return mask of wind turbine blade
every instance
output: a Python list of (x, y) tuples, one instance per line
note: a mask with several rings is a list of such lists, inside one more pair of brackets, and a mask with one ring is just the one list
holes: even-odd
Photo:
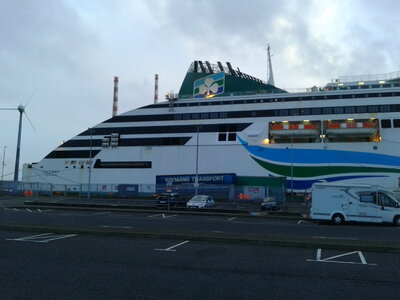
[(25, 111), (24, 112), (24, 113), (31, 126), (34, 130), (36, 133), (37, 131), (33, 124), (29, 118)]
[(13, 108), (0, 108), (0, 110), (17, 110), (19, 109)]
[(30, 102), (32, 100), (38, 89), (36, 89), (32, 94), (30, 98), (29, 98), (27, 103), (25, 104), (24, 108), (26, 108)]

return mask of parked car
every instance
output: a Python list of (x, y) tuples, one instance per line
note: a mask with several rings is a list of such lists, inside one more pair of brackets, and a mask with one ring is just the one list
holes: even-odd
[(161, 193), (156, 199), (156, 206), (184, 206), (182, 207), (186, 206), (186, 201), (182, 195), (178, 193)]
[(267, 197), (261, 202), (260, 207), (261, 210), (269, 210), (273, 211), (278, 210), (279, 207), (277, 202), (275, 198), (273, 197)]
[(200, 208), (215, 207), (215, 202), (211, 196), (205, 195), (196, 195), (187, 202), (186, 206), (189, 208)]

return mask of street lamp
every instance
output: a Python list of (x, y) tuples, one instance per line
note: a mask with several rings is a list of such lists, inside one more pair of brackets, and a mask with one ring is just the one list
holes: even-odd
[(88, 192), (87, 196), (89, 200), (90, 199), (91, 187), (91, 178), (92, 160), (92, 140), (93, 130), (94, 129), (90, 128), (90, 143), (89, 160), (89, 165), (88, 188)]
[(196, 151), (196, 165), (195, 180), (194, 184), (195, 190), (195, 195), (198, 195), (199, 180), (198, 175), (198, 161), (199, 143), (199, 131), (200, 125), (197, 125), (197, 134)]
[(2, 167), (1, 180), (2, 182), (3, 180), (4, 171), (5, 163), (5, 154), (7, 146), (4, 146), (3, 153)]
[(291, 133), (291, 199), (293, 203), (293, 158), (294, 160), (293, 155), (293, 133)]

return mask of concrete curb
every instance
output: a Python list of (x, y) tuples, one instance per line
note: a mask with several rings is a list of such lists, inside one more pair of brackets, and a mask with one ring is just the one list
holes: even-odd
[(133, 238), (150, 238), (199, 241), (225, 243), (231, 243), (253, 245), (262, 245), (280, 247), (309, 248), (315, 249), (319, 248), (324, 249), (354, 251), (363, 251), (389, 253), (400, 253), (400, 244), (396, 244), (378, 241), (357, 241), (341, 240), (337, 239), (333, 240), (326, 239), (322, 240), (304, 237), (271, 236), (261, 235), (246, 235), (222, 233), (205, 233), (182, 231), (148, 230), (139, 230), (131, 228), (99, 227), (61, 226), (36, 224), (19, 224), (5, 223), (0, 225), (0, 230), (26, 231), (29, 232), (48, 232), (64, 234), (74, 234), (104, 236), (111, 236)]
[(94, 211), (102, 210), (122, 212), (156, 213), (168, 213), (192, 215), (228, 216), (247, 217), (265, 217), (286, 220), (309, 220), (300, 214), (294, 213), (261, 212), (254, 212), (242, 210), (214, 209), (199, 209), (173, 208), (168, 211), (167, 209), (158, 208), (147, 206), (138, 206), (119, 204), (89, 204), (69, 203), (37, 202), (25, 201), (23, 205), (18, 205), (19, 208), (35, 208), (79, 210), (96, 210)]

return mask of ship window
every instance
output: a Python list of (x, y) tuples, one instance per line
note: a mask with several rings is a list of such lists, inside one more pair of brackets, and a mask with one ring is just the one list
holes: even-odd
[(381, 97), (391, 97), (392, 95), (392, 93), (383, 93), (382, 92)]
[(299, 109), (291, 109), (290, 111), (290, 115), (293, 116), (298, 116), (299, 114)]
[(400, 127), (400, 119), (393, 119), (393, 127), (398, 128)]
[(226, 133), (219, 133), (218, 137), (218, 141), (226, 141), (226, 137), (227, 137)]
[(231, 141), (236, 141), (236, 133), (229, 133), (228, 136), (228, 140)]
[(182, 115), (180, 114), (175, 114), (174, 116), (174, 120), (181, 120), (182, 119)]
[(379, 106), (375, 105), (373, 106), (368, 106), (368, 112), (371, 113), (378, 113), (379, 111)]
[(362, 84), (361, 89), (368, 89), (369, 87), (369, 85), (363, 85)]
[(227, 126), (229, 125), (225, 124), (221, 124), (220, 126), (219, 124), (219, 132), (226, 132), (227, 130)]
[(331, 107), (326, 107), (322, 108), (323, 115), (324, 114), (332, 114), (333, 110)]
[(209, 118), (209, 114), (207, 113), (201, 113), (201, 119), (208, 119)]
[(279, 110), (279, 115), (282, 116), (288, 116), (288, 110), (286, 109), (281, 109), (283, 110)]
[(379, 111), (382, 112), (390, 112), (390, 105), (380, 105), (379, 107)]
[(227, 118), (228, 117), (227, 112), (221, 112), (219, 113), (220, 117), (221, 118)]
[(343, 107), (335, 107), (333, 108), (334, 110), (334, 114), (343, 114)]
[(380, 93), (369, 93), (367, 97), (380, 97)]
[(391, 128), (391, 120), (389, 119), (382, 119), (381, 122), (381, 128)]
[(358, 113), (367, 113), (367, 107), (365, 106), (360, 106), (356, 107), (357, 114)]
[(191, 117), (193, 119), (199, 119), (199, 114), (197, 113), (193, 113)]
[(190, 114), (183, 114), (182, 118), (183, 116), (183, 120), (190, 120)]
[(321, 113), (321, 108), (312, 108), (311, 110), (311, 114), (314, 115), (320, 115)]
[(396, 83), (392, 85), (395, 87), (400, 87), (400, 83)]
[(364, 94), (355, 94), (355, 96), (354, 94), (355, 98), (365, 98), (366, 95)]
[(314, 99), (317, 100), (323, 100), (324, 98), (324, 96), (315, 96)]
[(353, 95), (349, 94), (345, 94), (347, 95), (342, 95), (342, 99), (346, 99), (353, 98)]
[(345, 107), (345, 112), (346, 114), (350, 114), (355, 113), (355, 107), (351, 106), (349, 107)]
[(340, 97), (337, 95), (329, 95), (328, 94), (327, 99), (337, 99)]
[(391, 84), (383, 84), (382, 87), (385, 88), (391, 87)]
[(301, 110), (301, 115), (309, 115), (310, 113), (310, 109), (308, 108), (304, 108), (302, 109)]
[(212, 113), (210, 113), (210, 119), (218, 119), (218, 113), (214, 112)]
[(358, 86), (350, 86), (350, 89), (358, 89)]
[(370, 87), (375, 88), (379, 88), (381, 86), (379, 85), (373, 85)]

